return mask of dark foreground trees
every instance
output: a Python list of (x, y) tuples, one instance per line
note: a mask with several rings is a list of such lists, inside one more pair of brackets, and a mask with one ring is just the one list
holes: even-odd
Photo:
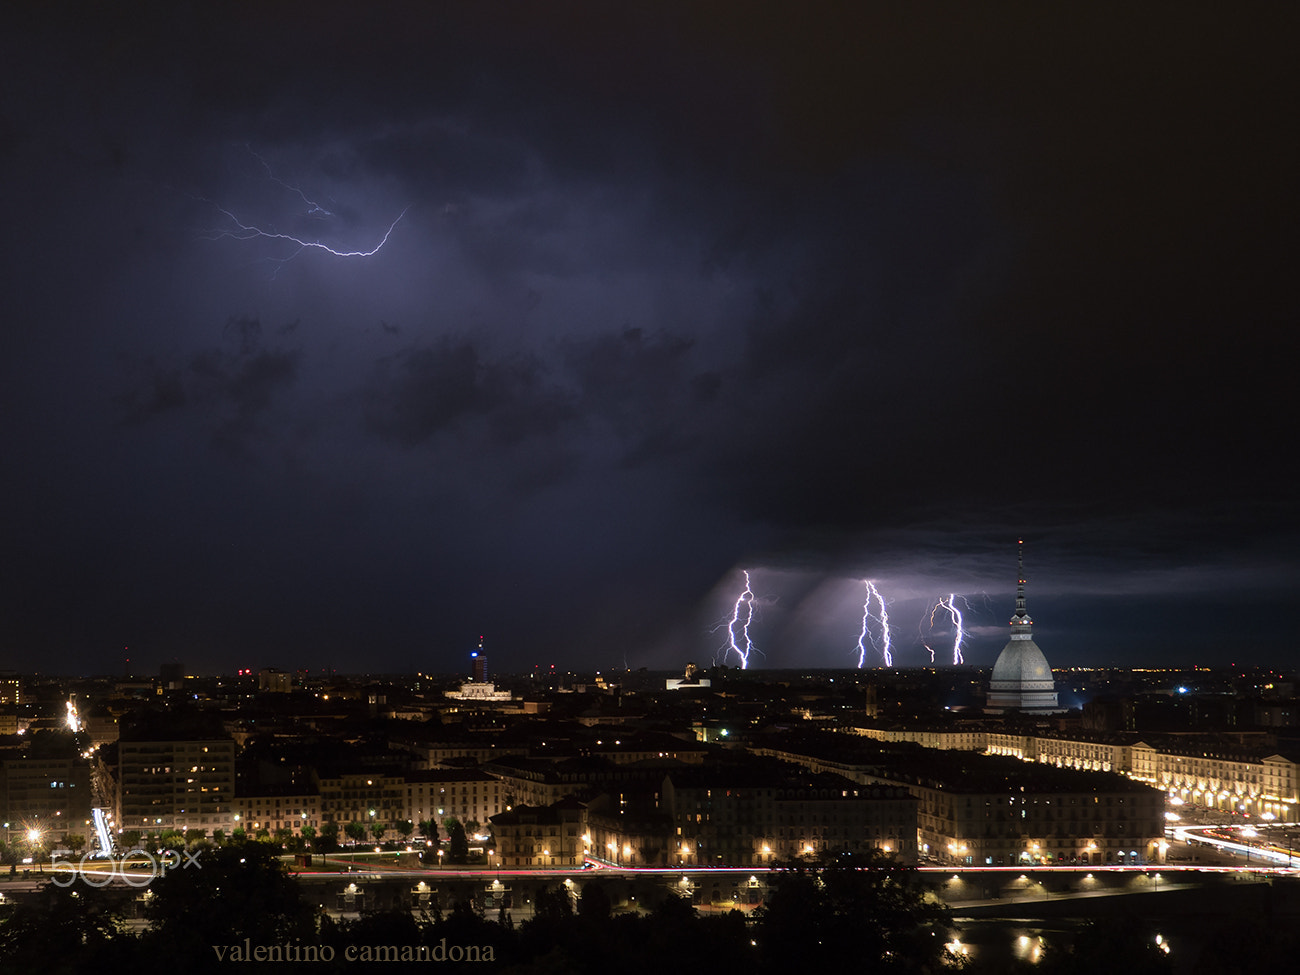
[(141, 938), (146, 947), (163, 956), (210, 959), (213, 945), (241, 944), (246, 937), (251, 944), (270, 944), (296, 941), (310, 944), (316, 936), (316, 911), (300, 895), (300, 889), (274, 851), (264, 843), (248, 842), (205, 851), (197, 859), (165, 873), (149, 886), (143, 914), (151, 923), (151, 929)]
[[(943, 966), (943, 909), (920, 893), (911, 873), (886, 860), (799, 862), (774, 879), (770, 901), (750, 923), (740, 911), (701, 913), (673, 890), (641, 888), (636, 912), (617, 910), (611, 893), (597, 876), (553, 885), (533, 898), (534, 916), (515, 925), (503, 911), (491, 918), (469, 900), (441, 904), (442, 910), (412, 911), (399, 896), (385, 902), (393, 908), (338, 921), (320, 911), (321, 889), (301, 886), (267, 844), (251, 841), (202, 850), (196, 862), (169, 871), (152, 882), (142, 901), (137, 890), (49, 887), (34, 898), (0, 912), (0, 969), (29, 972), (131, 971), (135, 974), (226, 971), (252, 947), (279, 945), (331, 947), (335, 958), (312, 966), (313, 970), (358, 971), (346, 954), (350, 946), (395, 946), (399, 949), (459, 945), (489, 952), (499, 973), (548, 972), (632, 975), (825, 970), (935, 971)], [(145, 930), (123, 923), (123, 916), (139, 909), (151, 926)], [(462, 970), (448, 963), (440, 971)]]
[(946, 908), (922, 889), (915, 869), (901, 865), (887, 855), (826, 854), (792, 861), (775, 878), (771, 895), (760, 911), (757, 935), (765, 971), (816, 970), (844, 971), (862, 968), (876, 972), (933, 972), (951, 960), (945, 945), (952, 918)]
[(135, 940), (128, 933), (124, 920), (126, 907), (134, 891), (98, 889), (82, 884), (61, 887), (51, 882), (29, 897), (18, 899), (10, 897), (0, 904), (0, 971), (38, 975), (45, 973), (79, 973), (98, 969), (107, 971), (122, 970), (134, 956)]

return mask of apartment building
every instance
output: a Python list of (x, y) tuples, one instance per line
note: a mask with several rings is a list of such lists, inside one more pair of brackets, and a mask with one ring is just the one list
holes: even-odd
[(930, 748), (975, 750), (1055, 767), (1119, 773), (1163, 791), (1170, 797), (1204, 810), (1235, 811), (1252, 817), (1270, 815), (1281, 821), (1292, 821), (1300, 812), (1298, 797), (1300, 755), (1270, 745), (1271, 738), (1261, 735), (1257, 744), (1240, 745), (1205, 735), (1167, 735), (1142, 737), (1136, 734), (1061, 733), (1037, 734), (1006, 730), (981, 731), (859, 727), (846, 730), (856, 736), (883, 742), (913, 742)]
[(121, 829), (194, 829), (208, 834), (217, 828), (230, 832), (235, 826), (235, 742), (230, 738), (167, 739), (122, 737), (116, 744), (117, 756), (115, 773), (112, 777), (115, 821)]
[(1167, 846), (1164, 837), (1164, 794), (1146, 784), (1112, 773), (1086, 771), (1043, 763), (1029, 766), (1010, 757), (980, 755), (965, 751), (928, 749), (914, 744), (881, 744), (834, 734), (774, 736), (750, 747), (755, 753), (797, 762), (815, 771), (834, 772), (859, 783), (903, 786), (918, 799), (918, 842), (921, 855), (944, 862), (969, 865), (1149, 863), (1163, 863)]

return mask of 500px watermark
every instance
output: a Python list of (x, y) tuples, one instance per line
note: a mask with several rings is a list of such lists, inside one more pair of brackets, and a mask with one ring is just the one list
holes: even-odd
[(66, 849), (56, 849), (51, 854), (54, 873), (58, 875), (51, 882), (58, 886), (67, 888), (79, 879), (91, 887), (104, 887), (118, 877), (131, 887), (141, 888), (149, 885), (153, 880), (171, 870), (193, 867), (200, 870), (199, 854), (168, 849), (156, 854), (137, 848), (118, 856), (86, 853), (77, 860), (68, 859), (74, 852)]

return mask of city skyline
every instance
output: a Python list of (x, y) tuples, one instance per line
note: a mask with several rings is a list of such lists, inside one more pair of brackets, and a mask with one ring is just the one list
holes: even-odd
[(1012, 10), (878, 12), (813, 6), (794, 24), (780, 6), (656, 4), (654, 9), (380, 6), (357, 23), (351, 4), (269, 5), (258, 20), (221, 10), (17, 11), (1, 45), (16, 82), (0, 94), (11, 231), (0, 246), (10, 296), (0, 429), (6, 469), (0, 604), (0, 670), (117, 673), (124, 655), (211, 672), (261, 666), (456, 672), (483, 633), (493, 672), (730, 663), (719, 640), (749, 578), (755, 668), (850, 667), (857, 661), (867, 579), (888, 602), (896, 667), (952, 663), (951, 629), (924, 623), (939, 598), (968, 599), (966, 664), (991, 666), (1007, 636), (1021, 537), (1036, 637), (1053, 666), (1281, 664), (1290, 651), (1298, 521), (1288, 454), (1294, 423), (1295, 300), (1288, 279), (1298, 135), (1289, 119), (1291, 10), (1220, 18), (1201, 13)]

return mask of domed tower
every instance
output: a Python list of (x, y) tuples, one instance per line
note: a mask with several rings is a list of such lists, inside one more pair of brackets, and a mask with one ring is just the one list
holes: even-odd
[(1051, 669), (1043, 653), (1033, 640), (1031, 618), (1026, 611), (1023, 560), (1023, 541), (1019, 541), (1018, 559), (1019, 572), (1015, 612), (1010, 621), (1011, 633), (1009, 641), (999, 655), (992, 672), (987, 703), (990, 708), (1007, 709), (1013, 708), (1031, 712), (1049, 712), (1057, 710), (1058, 700)]

